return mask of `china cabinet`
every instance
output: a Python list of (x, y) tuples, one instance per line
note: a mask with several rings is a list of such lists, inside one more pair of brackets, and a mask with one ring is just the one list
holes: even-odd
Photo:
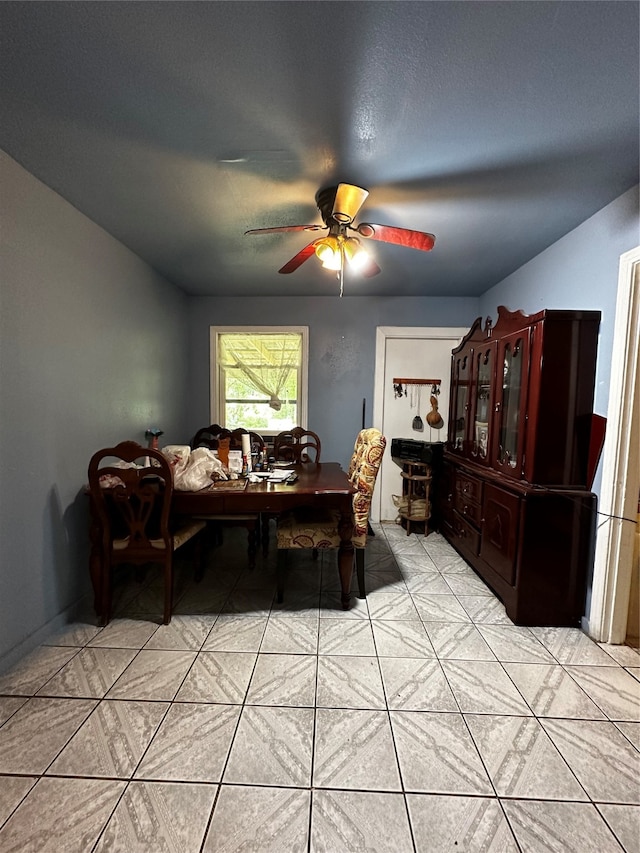
[(443, 534), (504, 602), (509, 617), (519, 625), (578, 625), (583, 614), (586, 582), (592, 559), (595, 530), (596, 497), (589, 489), (589, 450), (600, 312), (545, 310), (530, 316), (500, 307), (496, 324), (478, 319), (452, 355), (450, 418), (444, 464), (441, 513)]

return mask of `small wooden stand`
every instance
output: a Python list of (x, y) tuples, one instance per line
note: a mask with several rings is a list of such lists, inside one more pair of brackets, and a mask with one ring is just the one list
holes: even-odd
[(411, 535), (411, 524), (422, 524), (425, 537), (428, 531), (428, 521), (431, 515), (430, 508), (429, 493), (431, 481), (431, 468), (427, 463), (409, 462), (404, 464), (404, 469), (401, 473), (402, 478), (406, 481), (406, 495), (407, 504), (406, 509), (399, 507), (399, 514), (406, 522), (407, 535)]

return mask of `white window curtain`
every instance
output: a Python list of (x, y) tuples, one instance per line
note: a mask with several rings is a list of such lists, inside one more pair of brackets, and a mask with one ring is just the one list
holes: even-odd
[(282, 403), (280, 395), (292, 371), (298, 371), (301, 363), (301, 344), (302, 336), (297, 334), (278, 335), (260, 334), (220, 334), (219, 339), (219, 362), (224, 369), (238, 369), (248, 381), (259, 391), (269, 397), (269, 406), (276, 411), (280, 410)]

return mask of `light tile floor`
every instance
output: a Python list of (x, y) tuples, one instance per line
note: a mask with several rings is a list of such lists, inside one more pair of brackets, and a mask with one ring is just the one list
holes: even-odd
[(493, 851), (640, 852), (640, 653), (629, 647), (599, 646), (577, 629), (516, 627), (485, 585), (438, 534), (408, 536), (396, 525), (381, 525), (367, 547), (368, 596), (341, 611), (335, 555), (326, 553), (315, 563), (302, 552), (292, 557), (284, 605), (275, 605), (275, 553), (248, 572), (243, 531), (226, 531), (224, 545), (211, 551), (205, 580), (195, 585), (189, 565), (177, 565), (175, 613), (169, 626), (159, 625), (163, 590), (157, 576), (116, 586), (117, 617), (103, 630), (92, 619), (69, 626), (0, 678), (0, 853), (89, 853), (95, 851), (166, 853), (296, 853)]

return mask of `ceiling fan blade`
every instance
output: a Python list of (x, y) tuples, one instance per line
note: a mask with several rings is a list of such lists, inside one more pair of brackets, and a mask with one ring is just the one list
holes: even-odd
[(430, 251), (433, 247), (435, 243), (435, 236), (429, 233), (390, 226), (366, 223), (360, 223), (355, 230), (363, 237), (404, 246), (422, 251)]
[(340, 183), (337, 187), (331, 217), (341, 224), (350, 224), (356, 216), (369, 194), (368, 190), (352, 185), (344, 183)]
[(271, 227), (256, 229), (252, 229), (245, 231), (245, 235), (252, 234), (258, 234), (284, 232), (311, 231), (326, 230), (326, 226), (316, 224), (312, 225), (299, 225), (287, 226)]
[(368, 260), (359, 267), (359, 272), (362, 276), (367, 278), (372, 277), (380, 273), (381, 270), (377, 263), (370, 257)]
[(284, 274), (291, 273), (298, 269), (305, 261), (315, 253), (315, 240), (306, 246), (285, 264), (278, 272)]

